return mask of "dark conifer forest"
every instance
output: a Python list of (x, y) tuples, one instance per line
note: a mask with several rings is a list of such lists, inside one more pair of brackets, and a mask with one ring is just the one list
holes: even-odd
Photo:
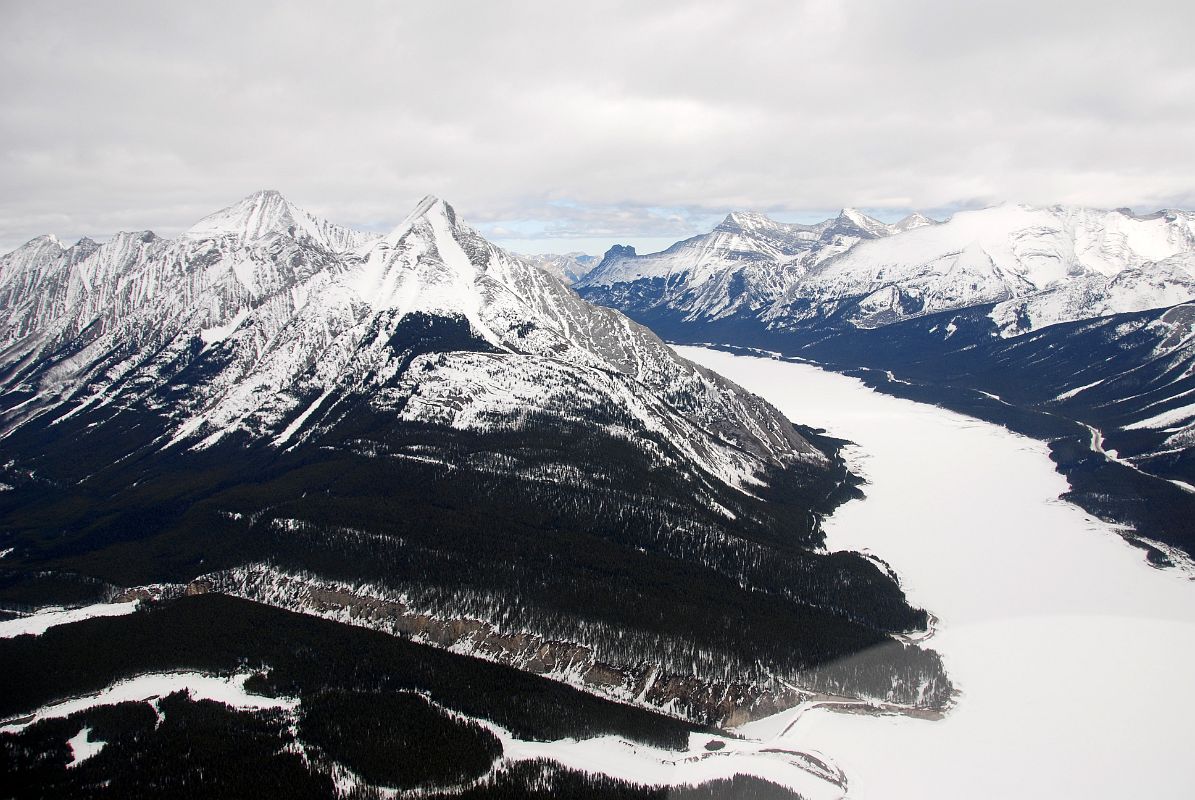
[[(954, 691), (935, 652), (902, 642), (899, 634), (925, 629), (927, 612), (910, 606), (893, 575), (859, 553), (825, 553), (820, 520), (861, 490), (836, 453), (842, 443), (802, 428), (828, 460), (793, 461), (752, 492), (738, 491), (685, 457), (664, 432), (640, 430), (615, 402), (527, 409), (516, 426), (496, 423), (480, 431), (396, 420), (396, 410), (349, 394), (337, 399), (344, 413), (300, 448), (285, 449), (235, 434), (206, 449), (162, 448), (163, 421), (145, 405), (90, 410), (24, 425), (6, 439), (0, 526), (7, 555), (0, 564), (0, 606), (14, 612), (139, 595), (146, 608), (127, 618), (91, 621), (0, 645), (7, 686), (0, 696), (2, 714), (18, 714), (144, 671), (261, 669), (257, 688), (302, 698), (298, 720), (225, 711), (185, 700), (154, 747), (173, 748), (192, 731), (244, 742), (221, 778), (211, 778), (217, 794), (261, 760), (295, 778), (297, 791), (324, 792), (329, 764), (342, 765), (367, 785), (414, 788), (457, 787), (509, 797), (548, 780), (520, 769), (491, 773), (501, 751), (492, 735), (463, 718), (484, 719), (531, 740), (615, 734), (662, 747), (683, 747), (693, 725), (728, 724), (778, 710), (815, 691), (928, 710), (944, 709)], [(413, 317), (391, 339), (405, 371), (436, 365), (454, 347), (486, 352), (464, 321)], [(38, 769), (62, 755), (39, 725), (9, 740), (8, 756), (29, 787), (41, 786)], [(602, 796), (642, 796), (643, 789), (555, 771), (551, 780)], [(132, 729), (86, 771), (68, 773), (62, 792), (83, 791), (79, 782), (146, 735)], [(269, 606), (329, 616), (328, 595), (336, 595), (349, 621), (384, 631), (376, 633), (284, 613)], [(198, 761), (163, 792), (206, 780), (218, 767)], [(491, 641), (521, 639), (544, 644), (533, 657), (505, 653)], [(581, 664), (571, 681), (585, 692), (526, 672), (562, 674), (560, 664)], [(465, 645), (516, 670), (436, 650)], [(688, 723), (600, 698), (596, 694), (670, 710)], [(178, 372), (177, 382), (196, 380), (217, 349)], [(756, 796), (751, 783), (716, 789)], [(214, 593), (209, 597), (173, 599), (186, 590)], [(700, 402), (675, 391), (671, 403)], [(171, 402), (168, 383), (155, 402)], [(670, 467), (647, 454), (668, 453)]]

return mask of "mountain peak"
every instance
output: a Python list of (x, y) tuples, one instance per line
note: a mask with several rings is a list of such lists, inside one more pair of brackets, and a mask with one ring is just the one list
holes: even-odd
[(14, 252), (29, 252), (46, 248), (50, 248), (59, 252), (65, 251), (68, 247), (60, 241), (56, 235), (50, 233), (37, 236), (17, 248)]
[(732, 232), (744, 232), (775, 227), (779, 224), (762, 213), (750, 211), (735, 211), (728, 214), (717, 229)]
[(635, 257), (637, 254), (636, 247), (628, 245), (615, 244), (609, 248), (603, 257), (603, 261), (610, 259), (626, 257)]
[(892, 227), (852, 207), (844, 207), (835, 221), (839, 225), (845, 224), (853, 227), (872, 237), (880, 237), (890, 235), (893, 231)]
[(231, 238), (242, 246), (276, 234), (314, 242), (334, 252), (347, 252), (377, 237), (346, 228), (316, 217), (291, 203), (278, 190), (264, 189), (249, 195), (232, 205), (205, 217), (184, 233), (183, 238), (198, 240)]
[(423, 197), (408, 217), (416, 218), (435, 214), (446, 218), (455, 225), (457, 218), (455, 209), (448, 202), (437, 196), (429, 194)]
[(879, 221), (865, 214), (858, 209), (853, 207), (845, 207), (840, 210), (839, 218), (849, 220), (857, 224), (878, 223)]
[(437, 196), (429, 194), (423, 197), (399, 224), (388, 234), (384, 238), (393, 244), (404, 237), (409, 231), (422, 221), (434, 226), (436, 221), (444, 221), (449, 229), (456, 228), (458, 220), (455, 209), (448, 203)]
[(227, 207), (205, 217), (184, 233), (185, 237), (193, 239), (223, 238), (231, 235), (243, 243), (262, 238), (271, 233), (285, 233), (296, 224), (295, 209), (277, 190), (260, 190)]
[(938, 222), (920, 213), (915, 211), (894, 224), (893, 227), (899, 231), (906, 231), (921, 227), (939, 224)]

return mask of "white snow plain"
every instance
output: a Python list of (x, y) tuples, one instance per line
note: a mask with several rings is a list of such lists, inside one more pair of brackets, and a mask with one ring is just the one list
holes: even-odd
[(744, 726), (739, 733), (795, 749), (824, 754), (846, 773), (851, 798), (1187, 798), (1195, 796), (1195, 763), (1189, 755), (1189, 737), (1195, 723), (1195, 695), (1189, 679), (1195, 656), (1195, 584), (1177, 570), (1155, 570), (1109, 526), (1057, 498), (1068, 484), (1054, 469), (1045, 445), (995, 426), (931, 406), (881, 395), (856, 380), (806, 365), (680, 346), (681, 355), (711, 368), (770, 400), (791, 418), (857, 443), (847, 452), (856, 471), (868, 478), (867, 499), (842, 506), (825, 525), (829, 550), (864, 550), (886, 560), (896, 570), (911, 601), (938, 616), (937, 632), (927, 643), (942, 655), (959, 694), (957, 706), (941, 721), (796, 709)]

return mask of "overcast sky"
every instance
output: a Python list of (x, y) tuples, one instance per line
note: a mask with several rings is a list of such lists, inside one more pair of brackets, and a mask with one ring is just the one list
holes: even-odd
[(756, 209), (786, 220), (821, 219), (842, 206), (862, 207), (890, 220), (914, 208), (938, 213), (1003, 201), (1153, 208), (1195, 207), (1195, 2), (1074, 2), (861, 2), (507, 2), (53, 3), (0, 0), (0, 248), (5, 251), (42, 232), (68, 239), (147, 227), (168, 236), (258, 188), (276, 188), (305, 208), (343, 224), (383, 231), (396, 224), (425, 193), (442, 196), (492, 239), (525, 251), (601, 250), (617, 241), (649, 248), (706, 230), (730, 209)]

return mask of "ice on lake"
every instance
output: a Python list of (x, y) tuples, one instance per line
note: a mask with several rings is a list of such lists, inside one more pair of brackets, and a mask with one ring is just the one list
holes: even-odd
[(1195, 584), (1179, 571), (1154, 569), (1109, 526), (1057, 498), (1068, 486), (1054, 468), (1044, 444), (951, 412), (879, 394), (855, 380), (806, 365), (681, 346), (677, 351), (764, 396), (793, 419), (858, 443), (849, 455), (867, 480), (867, 499), (842, 506), (825, 525), (830, 549), (868, 550), (892, 564), (912, 601), (939, 617), (938, 631), (928, 644), (942, 654), (953, 682), (962, 690), (957, 707), (941, 721), (809, 711), (792, 726), (793, 711), (746, 726), (742, 733), (825, 754), (848, 775), (851, 798), (1187, 798), (1195, 796), (1195, 764), (1189, 756), (1189, 735), (1195, 728), (1195, 691), (1190, 678), (1195, 656)]

